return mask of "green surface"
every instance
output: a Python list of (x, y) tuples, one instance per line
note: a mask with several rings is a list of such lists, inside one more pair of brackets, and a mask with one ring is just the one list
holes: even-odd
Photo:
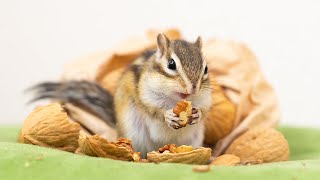
[(18, 139), (17, 138), (19, 132), (19, 128), (16, 126), (10, 126), (6, 125), (8, 126), (2, 127), (0, 125), (0, 142), (14, 142)]
[(301, 128), (280, 128), (288, 140), (291, 148), (291, 161), (278, 163), (274, 163), (252, 166), (222, 167), (213, 167), (211, 171), (206, 173), (197, 173), (192, 171), (193, 166), (189, 165), (171, 164), (154, 164), (132, 163), (77, 155), (52, 149), (29, 145), (14, 143), (19, 128), (10, 127), (12, 128), (0, 128), (0, 159), (0, 180), (23, 179), (30, 179), (34, 180), (43, 179), (47, 180), (68, 179), (102, 179), (106, 180), (111, 179), (149, 179), (154, 180), (159, 179), (163, 180), (172, 179), (212, 179), (274, 179), (315, 179), (320, 176), (320, 145), (317, 140), (320, 139), (320, 130)]

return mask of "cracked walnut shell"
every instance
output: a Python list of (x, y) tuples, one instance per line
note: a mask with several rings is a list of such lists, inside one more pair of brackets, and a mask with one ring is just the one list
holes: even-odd
[(108, 158), (116, 160), (131, 161), (139, 162), (140, 160), (140, 152), (134, 152), (132, 146), (131, 142), (129, 139), (123, 138), (118, 139), (118, 141), (114, 142), (109, 142), (104, 138), (98, 135), (89, 136), (83, 135), (81, 135), (79, 139), (79, 147), (78, 152), (87, 155), (97, 157), (101, 157)]
[(48, 105), (36, 108), (27, 118), (24, 123), (21, 130), (19, 138), (19, 142), (27, 144), (39, 145), (40, 146), (53, 148), (66, 151), (73, 152), (78, 148), (78, 141), (80, 129), (80, 124), (70, 121), (67, 114), (59, 103), (53, 103)]
[(190, 146), (186, 146), (184, 145), (177, 147), (173, 144), (170, 144), (170, 145), (163, 146), (165, 147), (159, 149), (159, 151), (154, 151), (150, 152), (147, 154), (147, 158), (149, 162), (153, 162), (160, 163), (158, 162), (175, 163), (195, 164), (204, 165), (202, 164), (207, 164), (211, 156), (211, 151), (213, 151), (209, 148), (200, 147), (196, 149), (194, 149)]

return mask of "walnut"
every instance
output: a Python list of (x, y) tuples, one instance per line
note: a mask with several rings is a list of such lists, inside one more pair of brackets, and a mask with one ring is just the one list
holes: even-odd
[(189, 152), (193, 150), (193, 147), (191, 146), (182, 145), (178, 147), (177, 148), (172, 150), (172, 152), (177, 153), (185, 152)]
[(159, 151), (153, 151), (148, 153), (147, 156), (147, 160), (150, 162), (154, 162), (158, 163), (160, 162), (175, 163), (196, 164), (202, 165), (203, 164), (207, 164), (211, 156), (211, 149), (209, 148), (199, 147), (201, 148), (194, 149), (190, 146), (184, 146), (175, 147), (177, 146), (170, 144), (172, 145), (167, 145), (162, 148), (159, 149)]
[(130, 140), (125, 138), (121, 138), (116, 142), (109, 142), (104, 138), (98, 135), (91, 136), (81, 135), (79, 139), (79, 152), (89, 156), (100, 157), (108, 158), (118, 160), (139, 162), (140, 160), (140, 152), (134, 152), (132, 145)]
[(247, 131), (232, 142), (232, 143), (226, 151), (227, 154), (232, 154), (240, 157), (241, 161), (244, 162), (248, 161), (249, 162), (258, 162), (262, 161), (264, 163), (273, 162), (284, 161), (289, 159), (289, 146), (287, 141), (283, 135), (275, 129), (271, 128), (261, 128), (257, 127)]
[(175, 153), (188, 152), (193, 150), (193, 147), (191, 146), (182, 145), (178, 147), (177, 148), (175, 144), (167, 144), (169, 145), (165, 145), (164, 147), (159, 148), (158, 152), (159, 151), (161, 153), (162, 153), (168, 150), (168, 152)]
[(19, 138), (19, 142), (28, 144), (32, 144), (47, 147), (54, 148), (66, 151), (73, 152), (78, 148), (78, 141), (80, 129), (80, 125), (69, 120), (68, 116), (60, 104), (56, 103), (53, 103), (48, 105), (41, 107), (36, 108), (27, 118), (23, 124)]
[(177, 101), (176, 106), (173, 110), (173, 113), (177, 114), (178, 115), (179, 115), (180, 120), (182, 120), (181, 124), (183, 125), (187, 124), (189, 117), (190, 115), (191, 117), (192, 111), (192, 105), (191, 101), (188, 101), (184, 100), (180, 102), (178, 102)]
[(143, 160), (141, 161), (141, 153), (139, 152), (134, 152), (132, 156), (134, 162), (139, 162), (143, 162)]
[(169, 144), (167, 145), (166, 145), (158, 149), (160, 150), (157, 150), (161, 153), (165, 152), (167, 150), (170, 152), (175, 151), (173, 150), (177, 148), (175, 144)]
[(240, 158), (237, 156), (229, 154), (225, 154), (220, 156), (219, 156), (212, 161), (210, 165), (221, 166), (232, 166), (236, 165), (240, 163)]

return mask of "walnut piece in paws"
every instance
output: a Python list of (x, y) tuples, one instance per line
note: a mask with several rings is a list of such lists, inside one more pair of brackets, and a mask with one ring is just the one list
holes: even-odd
[(186, 125), (188, 123), (189, 119), (189, 118), (192, 114), (192, 102), (190, 101), (182, 100), (181, 102), (177, 102), (176, 105), (177, 106), (173, 109), (173, 113), (177, 114), (178, 115), (180, 120), (182, 120), (179, 122), (183, 125)]

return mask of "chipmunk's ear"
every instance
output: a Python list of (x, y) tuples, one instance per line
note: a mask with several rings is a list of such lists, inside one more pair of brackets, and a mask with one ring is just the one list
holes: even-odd
[(167, 53), (170, 45), (170, 41), (164, 34), (160, 33), (161, 34), (158, 34), (157, 38), (157, 42), (158, 52), (160, 56), (161, 56)]
[(199, 48), (200, 50), (202, 47), (202, 40), (201, 36), (198, 36), (197, 41), (196, 39), (195, 46), (196, 44)]

